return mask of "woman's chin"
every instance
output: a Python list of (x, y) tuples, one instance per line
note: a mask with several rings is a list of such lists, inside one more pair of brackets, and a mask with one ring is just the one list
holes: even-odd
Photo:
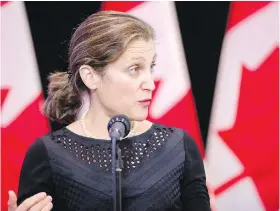
[(146, 111), (142, 111), (136, 112), (131, 115), (130, 114), (130, 119), (136, 121), (142, 121), (147, 119), (148, 115), (148, 110)]

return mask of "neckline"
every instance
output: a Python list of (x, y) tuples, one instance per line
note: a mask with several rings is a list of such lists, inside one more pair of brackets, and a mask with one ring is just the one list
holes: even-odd
[[(98, 142), (98, 143), (111, 144), (111, 140), (107, 139), (99, 139), (87, 137), (76, 133), (69, 129), (66, 126), (62, 128), (62, 132), (63, 130), (64, 134), (67, 134), (74, 139), (82, 139), (91, 143)], [(139, 140), (143, 140), (143, 138), (147, 137), (152, 134), (153, 131), (156, 127), (156, 123), (152, 123), (151, 127), (149, 129), (142, 133), (134, 136), (125, 138), (120, 141), (125, 142), (128, 140), (132, 140), (136, 141)]]

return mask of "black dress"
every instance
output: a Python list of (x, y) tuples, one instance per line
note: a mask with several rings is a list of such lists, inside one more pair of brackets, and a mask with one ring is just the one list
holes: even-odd
[[(183, 130), (176, 128), (171, 128), (158, 124), (154, 124), (148, 131), (140, 135), (124, 139), (120, 143), (124, 165), (122, 173), (122, 202), (124, 211), (163, 211), (167, 210), (204, 211), (210, 211), (209, 197), (206, 182), (204, 167), (198, 148), (192, 138)], [(20, 176), (18, 195), (18, 205), (27, 198), (39, 192), (45, 192), (53, 197), (53, 210), (58, 211), (74, 210), (79, 211), (102, 211), (113, 210), (111, 171), (111, 145), (109, 141), (87, 138), (76, 134), (64, 128), (55, 132), (51, 132), (35, 141), (26, 154)]]

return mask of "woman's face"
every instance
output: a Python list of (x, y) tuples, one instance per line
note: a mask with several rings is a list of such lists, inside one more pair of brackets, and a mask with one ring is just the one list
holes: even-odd
[(149, 105), (152, 97), (152, 93), (155, 88), (152, 71), (155, 64), (155, 47), (153, 41), (136, 40), (130, 44), (122, 56), (115, 62), (107, 66), (105, 75), (102, 77), (98, 87), (95, 92), (97, 99), (102, 107), (109, 116), (115, 116), (113, 115), (123, 114), (127, 116), (132, 120), (136, 120), (140, 121), (147, 118)]

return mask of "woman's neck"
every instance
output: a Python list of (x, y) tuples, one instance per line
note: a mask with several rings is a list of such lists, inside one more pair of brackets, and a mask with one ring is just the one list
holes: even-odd
[[(90, 133), (93, 138), (101, 139), (110, 140), (109, 134), (107, 128), (108, 123), (110, 120), (112, 118), (100, 112), (95, 112), (91, 110), (90, 110), (86, 113), (84, 121), (84, 126), (89, 133)], [(152, 125), (152, 123), (146, 120), (143, 121), (138, 121), (131, 125), (135, 126), (134, 127), (133, 131), (131, 127), (131, 129), (134, 133), (131, 135), (137, 135), (146, 132)]]
[(107, 128), (107, 125), (110, 119), (109, 115), (105, 114), (102, 109), (95, 109), (91, 107), (90, 106), (87, 112), (80, 118), (82, 118), (80, 121), (82, 126), (85, 131), (83, 132), (89, 132), (90, 134), (93, 138), (102, 139), (110, 139)]
[[(85, 136), (91, 137), (97, 139), (110, 140), (109, 134), (107, 128), (108, 122), (110, 121), (111, 117), (102, 109), (98, 109), (98, 106), (93, 107), (91, 103), (91, 106), (89, 106), (89, 109), (84, 111), (80, 116), (78, 120), (70, 125), (67, 126), (67, 128), (76, 133), (80, 135)], [(146, 132), (152, 126), (152, 122), (150, 122), (146, 120), (142, 121), (138, 121), (134, 130), (135, 134), (132, 135), (137, 135)]]

